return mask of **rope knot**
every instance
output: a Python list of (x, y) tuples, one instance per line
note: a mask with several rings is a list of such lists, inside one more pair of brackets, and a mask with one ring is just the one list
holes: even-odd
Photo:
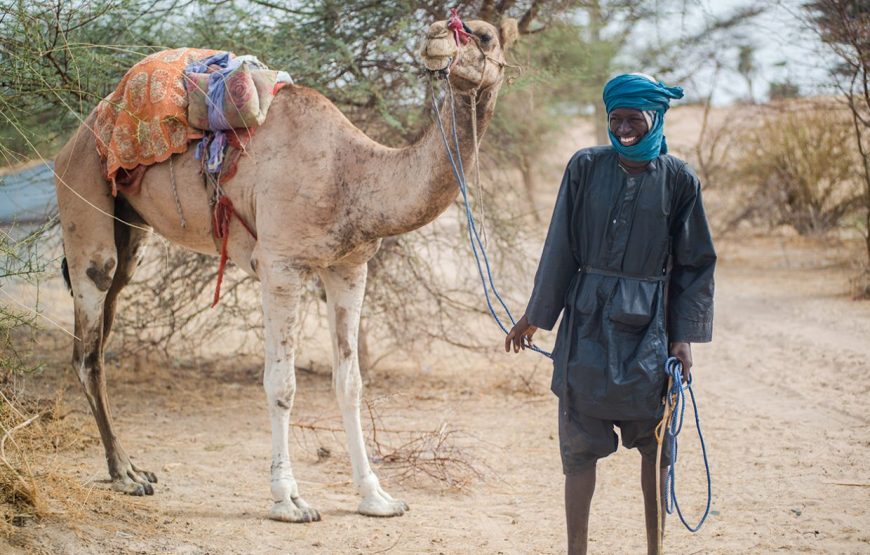
[(461, 20), (457, 12), (458, 8), (451, 8), (450, 10), (451, 14), (447, 25), (450, 30), (453, 31), (454, 36), (457, 46), (465, 45), (471, 38), (470, 30)]

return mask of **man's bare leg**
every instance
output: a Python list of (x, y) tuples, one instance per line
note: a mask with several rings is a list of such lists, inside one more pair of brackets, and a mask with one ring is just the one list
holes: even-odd
[[(656, 499), (655, 462), (655, 455), (642, 457), (641, 474), (641, 484), (643, 493), (646, 529), (647, 537), (648, 555), (658, 555), (658, 535)], [(664, 490), (667, 467), (662, 467), (660, 475), (662, 491), (661, 507), (662, 519), (662, 532), (664, 533), (666, 511), (664, 502), (665, 496)]]
[(568, 555), (583, 555), (587, 554), (588, 527), (591, 503), (594, 492), (596, 479), (596, 464), (594, 461), (576, 474), (566, 475), (565, 486), (565, 499), (568, 540)]

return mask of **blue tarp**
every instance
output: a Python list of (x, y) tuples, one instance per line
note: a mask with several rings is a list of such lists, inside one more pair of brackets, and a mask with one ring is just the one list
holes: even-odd
[(54, 183), (54, 165), (52, 161), (47, 164), (40, 164), (8, 175), (0, 176), (0, 224), (4, 224), (45, 221), (57, 213), (57, 204)]

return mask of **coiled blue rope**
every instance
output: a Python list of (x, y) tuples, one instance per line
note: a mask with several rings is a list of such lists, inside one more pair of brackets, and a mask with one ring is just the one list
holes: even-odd
[[(670, 421), (666, 423), (665, 432), (669, 440), (670, 458), (671, 464), (668, 471), (665, 484), (667, 514), (672, 514), (675, 509), (684, 526), (692, 533), (698, 532), (710, 513), (712, 492), (710, 470), (705, 443), (701, 429), (697, 404), (692, 386), (692, 378), (691, 373), (684, 387), (682, 376), (682, 365), (678, 358), (671, 357), (666, 360), (665, 369), (667, 374), (671, 379), (671, 385), (666, 398), (667, 402), (673, 404)], [(705, 511), (696, 526), (692, 526), (686, 521), (678, 503), (675, 484), (675, 466), (677, 458), (678, 446), (677, 438), (682, 428), (685, 409), (685, 393), (687, 389), (691, 399), (706, 473), (707, 489), (707, 498)]]
[[(508, 329), (499, 317), (493, 305), (489, 290), (491, 288), (494, 295), (510, 320), (511, 325), (515, 325), (516, 321), (507, 305), (499, 293), (494, 281), (491, 267), (485, 247), (479, 235), (470, 204), (466, 179), (462, 162), (456, 123), (455, 99), (452, 88), (448, 86), (451, 114), (453, 143), (455, 147), (455, 157), (443, 125), (434, 87), (431, 88), (435, 117), (451, 164), (452, 170), (457, 181), (463, 198), (467, 222), (467, 226), (472, 252), (474, 256), (489, 311), (495, 321), (505, 334), (509, 333)], [(530, 343), (530, 349), (552, 359), (552, 354)]]

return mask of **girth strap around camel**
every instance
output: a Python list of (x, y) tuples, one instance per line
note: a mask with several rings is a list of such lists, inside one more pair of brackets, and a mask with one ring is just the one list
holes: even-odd
[(264, 122), (273, 98), (279, 89), (292, 81), (288, 73), (269, 70), (253, 56), (236, 57), (232, 53), (199, 49), (182, 48), (154, 53), (134, 65), (125, 75), (113, 93), (98, 104), (95, 124), (96, 144), (103, 166), (104, 177), (111, 183), (113, 197), (120, 191), (126, 195), (138, 195), (144, 174), (151, 165), (168, 160), (175, 154), (186, 152), (191, 141), (199, 140), (195, 157), (202, 161), (202, 170), (210, 195), (213, 212), (213, 235), (220, 243), (220, 260), (213, 306), (219, 302), (222, 279), (228, 256), (227, 250), (231, 218), (236, 217), (256, 241), (256, 234), (237, 212), (221, 187), (236, 174), (238, 161), (257, 126)]

